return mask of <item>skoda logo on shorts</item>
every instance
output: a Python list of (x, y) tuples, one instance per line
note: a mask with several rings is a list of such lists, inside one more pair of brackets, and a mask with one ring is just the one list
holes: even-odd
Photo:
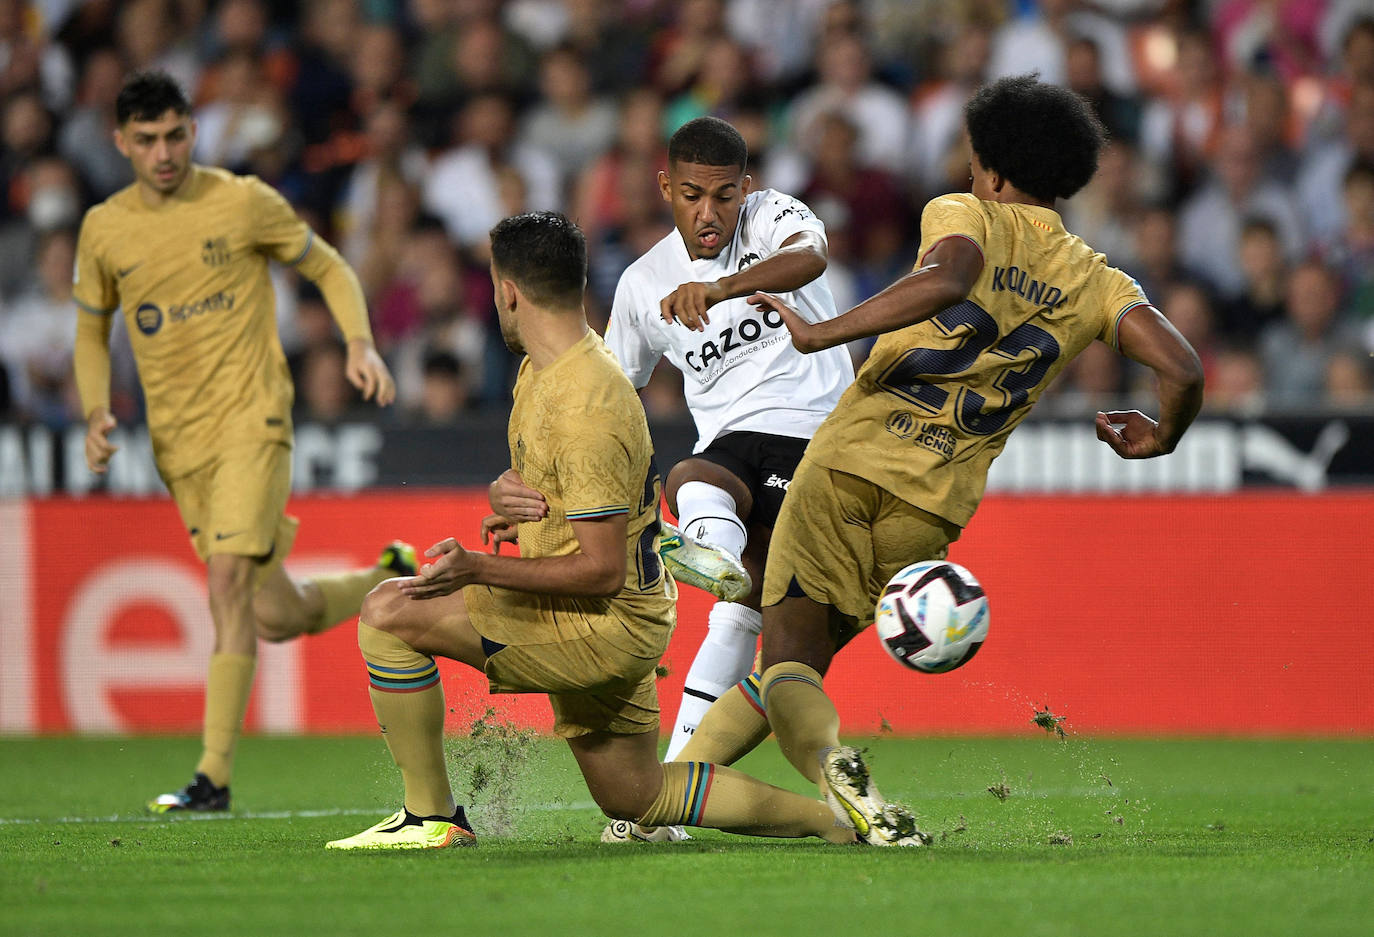
[(907, 411), (892, 411), (886, 422), (887, 431), (902, 439), (910, 438), (915, 432), (917, 421), (913, 414)]
[(163, 322), (163, 313), (159, 307), (150, 303), (144, 303), (139, 306), (135, 313), (135, 320), (139, 329), (143, 334), (151, 336), (158, 332)]

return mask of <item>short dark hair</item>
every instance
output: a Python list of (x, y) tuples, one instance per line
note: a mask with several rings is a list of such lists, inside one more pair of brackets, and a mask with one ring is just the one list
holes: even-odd
[(534, 303), (570, 308), (580, 306), (586, 282), (587, 254), (585, 237), (580, 228), (561, 213), (546, 211), (534, 211), (511, 216), (498, 223), (490, 232), (492, 262), (499, 273), (514, 281)]
[(1085, 98), (1065, 88), (1041, 82), (1035, 75), (1005, 77), (982, 87), (965, 106), (965, 119), (972, 149), (984, 167), (1001, 175), (1019, 190), (1043, 202), (1073, 196), (1091, 179), (1097, 169), (1099, 154), (1106, 141), (1106, 131)]
[(158, 70), (135, 72), (125, 82), (116, 98), (116, 120), (121, 126), (131, 120), (149, 121), (158, 119), (170, 109), (180, 115), (190, 114), (190, 104), (180, 85), (168, 73)]
[(747, 145), (738, 130), (728, 122), (715, 117), (706, 116), (693, 119), (682, 125), (670, 138), (668, 148), (669, 164), (680, 162), (711, 166), (737, 166), (742, 174), (747, 166), (748, 156)]

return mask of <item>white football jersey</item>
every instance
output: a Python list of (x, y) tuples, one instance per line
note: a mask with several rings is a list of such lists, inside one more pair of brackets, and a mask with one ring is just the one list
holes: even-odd
[[(700, 436), (693, 451), (700, 452), (724, 432), (751, 431), (809, 439), (855, 377), (850, 356), (843, 345), (805, 356), (795, 349), (780, 316), (750, 306), (742, 296), (710, 307), (704, 332), (661, 320), (660, 301), (685, 282), (712, 282), (771, 256), (795, 233), (812, 230), (824, 238), (824, 227), (805, 204), (781, 192), (765, 189), (746, 196), (734, 238), (716, 258), (693, 260), (679, 232), (674, 230), (628, 267), (618, 283), (605, 340), (636, 389), (644, 387), (658, 361), (665, 355), (683, 374), (685, 398)], [(778, 295), (810, 323), (834, 318), (837, 314), (825, 274), (795, 291)]]

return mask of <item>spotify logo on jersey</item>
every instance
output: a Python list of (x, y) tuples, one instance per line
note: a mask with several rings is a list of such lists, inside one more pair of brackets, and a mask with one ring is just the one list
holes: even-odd
[(139, 306), (135, 313), (135, 319), (137, 326), (142, 333), (150, 336), (158, 332), (163, 322), (163, 313), (159, 307), (150, 303), (144, 303)]

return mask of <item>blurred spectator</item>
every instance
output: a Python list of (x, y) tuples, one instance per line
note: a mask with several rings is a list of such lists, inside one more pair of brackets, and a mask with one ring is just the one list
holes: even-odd
[(204, 12), (197, 4), (175, 4), (170, 0), (130, 0), (119, 7), (116, 24), (117, 43), (129, 70), (159, 69), (167, 72), (189, 91), (198, 87), (201, 64), (189, 36), (199, 23), (190, 19)]
[(1108, 132), (1109, 139), (1135, 144), (1138, 139), (1142, 112), (1141, 103), (1135, 95), (1121, 93), (1110, 88), (1105, 82), (1099, 46), (1095, 40), (1086, 36), (1076, 36), (1068, 42), (1065, 53), (1065, 85), (1088, 100)]
[(1323, 29), (1324, 43), (1330, 50), (1331, 73), (1316, 95), (1317, 102), (1309, 106), (1308, 134), (1312, 140), (1323, 141), (1339, 135), (1345, 122), (1345, 115), (1353, 88), (1360, 84), (1374, 83), (1374, 7), (1365, 0), (1331, 4)]
[(1141, 150), (1144, 157), (1169, 172), (1174, 195), (1183, 196), (1197, 183), (1214, 148), (1224, 121), (1223, 92), (1207, 35), (1200, 32), (1186, 32), (1175, 39), (1174, 63), (1168, 74), (1165, 93), (1146, 104), (1141, 123)]
[(1259, 415), (1265, 408), (1265, 380), (1264, 367), (1257, 353), (1248, 347), (1225, 346), (1218, 350), (1207, 380), (1204, 409), (1241, 417)]
[(1326, 363), (1324, 404), (1339, 409), (1368, 411), (1374, 403), (1374, 377), (1371, 373), (1371, 359), (1369, 355), (1350, 351), (1335, 353)]
[(1147, 297), (1159, 297), (1176, 280), (1185, 275), (1179, 258), (1191, 250), (1178, 242), (1177, 220), (1173, 212), (1164, 204), (1151, 204), (1142, 209), (1134, 219), (1132, 248), (1125, 263), (1125, 268), (1141, 285)]
[(1244, 289), (1244, 281), (1238, 255), (1240, 233), (1244, 221), (1256, 217), (1270, 220), (1277, 232), (1287, 258), (1298, 258), (1303, 246), (1302, 225), (1289, 190), (1278, 183), (1261, 177), (1255, 144), (1247, 128), (1235, 124), (1225, 130), (1219, 143), (1213, 173), (1181, 208), (1179, 234), (1181, 244), (1189, 247), (1181, 262), (1201, 276), (1226, 299), (1234, 298)]
[(1319, 34), (1325, 3), (1312, 0), (1224, 0), (1216, 5), (1212, 20), (1213, 28), (1226, 65), (1234, 71), (1267, 71), (1290, 81), (1319, 71), (1320, 51)]
[(252, 158), (256, 153), (276, 146), (286, 129), (286, 114), (275, 89), (262, 73), (256, 53), (248, 51), (234, 51), (227, 54), (220, 66), (217, 84), (218, 97), (195, 110), (197, 129), (193, 155), (198, 162), (242, 172), (249, 171)]
[(557, 210), (561, 207), (559, 167), (549, 154), (531, 145), (515, 141), (512, 104), (499, 94), (481, 94), (470, 101), (460, 112), (457, 123), (457, 145), (436, 157), (423, 191), (425, 208), (440, 217), (457, 243), (478, 253), (485, 263), (488, 231), (502, 218), (523, 210)]
[(1275, 77), (1264, 75), (1250, 75), (1243, 80), (1243, 122), (1255, 143), (1261, 176), (1290, 187), (1296, 178), (1299, 162), (1297, 147), (1299, 128), (1291, 106), (1287, 87)]
[(125, 67), (118, 53), (114, 48), (105, 47), (94, 50), (84, 63), (76, 106), (59, 131), (58, 147), (63, 156), (77, 168), (87, 186), (98, 202), (134, 181), (129, 160), (122, 156), (114, 144), (115, 116), (115, 100), (122, 83)]
[(896, 177), (882, 169), (861, 165), (858, 154), (859, 131), (848, 117), (840, 113), (821, 114), (813, 123), (813, 171), (799, 195), (825, 224), (831, 258), (856, 266), (870, 274), (872, 293), (884, 287), (895, 272), (893, 265), (908, 266), (906, 246), (915, 224), (910, 205)]
[(686, 88), (669, 102), (666, 110), (664, 132), (669, 135), (686, 122), (697, 117), (711, 115), (736, 123), (741, 112), (756, 110), (759, 91), (754, 77), (748, 47), (729, 38), (722, 38), (712, 43), (703, 54), (700, 69)]
[(1362, 350), (1359, 337), (1350, 326), (1338, 318), (1339, 300), (1338, 286), (1334, 274), (1320, 262), (1308, 261), (1296, 267), (1288, 282), (1285, 318), (1267, 327), (1261, 336), (1260, 351), (1265, 368), (1268, 397), (1275, 405), (1292, 408), (1311, 408), (1322, 404), (1329, 360), (1340, 353)]
[(1346, 310), (1369, 330), (1366, 335), (1366, 345), (1374, 350), (1374, 162), (1357, 161), (1347, 171), (1343, 188), (1344, 226), (1341, 232), (1321, 245), (1321, 255), (1341, 275)]
[(819, 82), (793, 99), (789, 115), (793, 144), (805, 152), (814, 136), (817, 122), (826, 114), (843, 113), (860, 129), (859, 154), (863, 165), (880, 167), (899, 176), (906, 172), (909, 138), (909, 111), (901, 96), (891, 89), (872, 80), (870, 57), (861, 37), (849, 34), (832, 35), (817, 51)]
[(30, 4), (21, 0), (0, 0), (0, 97), (21, 89), (40, 88), (45, 106), (55, 111), (64, 111), (71, 103), (75, 81), (75, 69), (66, 48), (59, 44), (47, 42), (44, 38), (30, 33), (27, 21)]
[(223, 0), (215, 8), (201, 41), (202, 58), (211, 64), (201, 72), (199, 87), (195, 89), (194, 102), (213, 100), (221, 95), (219, 85), (221, 64), (233, 53), (249, 53), (260, 61), (262, 74), (280, 92), (285, 93), (294, 81), (298, 65), (285, 40), (278, 30), (272, 30), (264, 0)]
[(451, 425), (467, 408), (471, 391), (459, 359), (451, 352), (441, 349), (432, 349), (423, 354), (422, 379), (418, 407), (414, 414), (421, 422), (435, 426)]
[(1317, 148), (1305, 159), (1298, 178), (1298, 192), (1312, 236), (1320, 241), (1330, 239), (1345, 226), (1342, 189), (1347, 171), (1358, 161), (1374, 162), (1374, 82), (1356, 84), (1351, 90), (1343, 134)]
[[(911, 143), (912, 172), (924, 195), (931, 196), (959, 190), (967, 184), (967, 167), (963, 141), (963, 107), (984, 78), (990, 49), (990, 32), (980, 25), (969, 25), (961, 30), (954, 40), (938, 50), (937, 77), (917, 88), (914, 97)], [(959, 149), (958, 174), (951, 178), (949, 171), (951, 153)]]
[(71, 386), (71, 357), (76, 325), (76, 307), (72, 300), (71, 274), (75, 256), (75, 237), (69, 229), (59, 229), (45, 234), (38, 245), (35, 281), (14, 303), (0, 311), (0, 358), (9, 374), (11, 400), (19, 416), (59, 430), (82, 416)]
[(1209, 378), (1215, 366), (1217, 321), (1211, 298), (1206, 288), (1196, 282), (1178, 281), (1157, 300), (1158, 306), (1165, 314), (1168, 319), (1196, 351), (1202, 363), (1205, 376)]
[(726, 23), (730, 33), (737, 40), (749, 45), (761, 79), (771, 83), (786, 83), (797, 79), (809, 66), (812, 59), (814, 40), (824, 13), (835, 4), (832, 0), (730, 0), (726, 12)]
[[(409, 120), (403, 105), (395, 100), (384, 100), (375, 105), (365, 118), (365, 148), (363, 158), (351, 168), (335, 213), (335, 227), (343, 253), (364, 280), (365, 291), (370, 297), (380, 282), (375, 273), (365, 276), (360, 266), (372, 251), (370, 243), (374, 237), (386, 238), (391, 246), (410, 224), (418, 208), (418, 201), (412, 197), (423, 183), (429, 167), (426, 155), (411, 137)], [(383, 201), (389, 198), (391, 202), (384, 207)]]
[(724, 26), (724, 0), (683, 0), (671, 7), (675, 14), (673, 21), (652, 40), (648, 68), (650, 77), (655, 87), (667, 97), (686, 89), (698, 75), (709, 51), (713, 45), (727, 38)]
[(359, 410), (359, 416), (367, 416), (361, 409), (357, 393), (347, 380), (345, 366), (347, 357), (345, 348), (340, 342), (332, 340), (307, 346), (301, 354), (295, 382), (296, 390), (296, 422), (314, 421), (332, 424), (348, 418), (353, 410)]
[[(379, 349), (384, 353), (394, 341), (404, 336), (409, 323), (382, 318), (375, 306), (386, 288), (396, 277), (408, 240), (420, 219), (420, 193), (418, 187), (393, 174), (385, 174), (378, 177), (366, 227), (352, 228), (345, 244), (350, 261), (356, 271), (368, 302), (372, 306), (374, 336)], [(436, 223), (442, 233), (442, 223)]]
[(667, 155), (665, 138), (662, 133), (661, 100), (656, 91), (645, 88), (631, 92), (625, 99), (618, 122), (618, 136), (610, 150), (600, 156), (580, 175), (573, 198), (573, 217), (583, 229), (589, 243), (595, 243), (607, 228), (624, 226), (632, 209), (626, 203), (627, 192), (635, 210), (642, 207), (645, 194), (655, 202), (661, 202), (655, 177), (658, 171), (666, 169)]
[(1024, 16), (1006, 21), (994, 34), (988, 72), (988, 79), (1036, 72), (1043, 81), (1064, 85), (1068, 79), (1067, 58), (1069, 44), (1078, 37), (1089, 38), (1101, 52), (1105, 84), (1118, 94), (1132, 94), (1135, 90), (1135, 77), (1131, 67), (1124, 29), (1118, 22), (1079, 6), (1077, 0), (1040, 0)]
[[(341, 130), (353, 130), (355, 120), (351, 110), (352, 75), (351, 69), (359, 23), (356, 0), (307, 0), (304, 6), (295, 53), (299, 65), (289, 98), (293, 121), (307, 146), (323, 145)], [(325, 152), (313, 157), (321, 168), (331, 168), (334, 162)]]
[(57, 157), (46, 156), (34, 160), (10, 184), (10, 194), (19, 216), (0, 223), (0, 288), (4, 295), (14, 295), (15, 290), (27, 284), (34, 268), (35, 244), (44, 233), (77, 225), (80, 221), (82, 201), (78, 178), (72, 167)]
[(1140, 164), (1132, 147), (1128, 143), (1112, 140), (1101, 150), (1098, 173), (1076, 196), (1061, 205), (1061, 211), (1068, 229), (1102, 252), (1113, 266), (1130, 269), (1138, 265), (1134, 225), (1141, 207), (1147, 200), (1150, 172)]
[(569, 46), (556, 48), (545, 54), (540, 67), (540, 85), (543, 101), (535, 106), (523, 121), (520, 138), (525, 145), (547, 152), (554, 157), (565, 180), (570, 184), (582, 170), (611, 146), (616, 136), (618, 111), (614, 103), (604, 98), (593, 96), (589, 72), (579, 53)]
[(1252, 218), (1243, 224), (1238, 252), (1239, 269), (1243, 279), (1243, 286), (1238, 294), (1223, 304), (1220, 317), (1220, 329), (1227, 337), (1241, 344), (1253, 344), (1263, 329), (1283, 317), (1285, 306), (1285, 293), (1289, 269), (1273, 222), (1260, 218)]
[(505, 29), (496, 18), (495, 2), (445, 3), (440, 0), (425, 0), (414, 5), (422, 32), (413, 70), (418, 89), (423, 143), (436, 147), (446, 144), (448, 116), (466, 105), (474, 96), (498, 94), (520, 102), (532, 86), (537, 62), (536, 55), (522, 36)]
[(649, 42), (642, 18), (632, 17), (619, 0), (564, 0), (563, 4), (568, 18), (565, 31), (558, 40), (576, 50), (591, 73), (593, 88), (600, 92), (628, 93), (643, 85)]

